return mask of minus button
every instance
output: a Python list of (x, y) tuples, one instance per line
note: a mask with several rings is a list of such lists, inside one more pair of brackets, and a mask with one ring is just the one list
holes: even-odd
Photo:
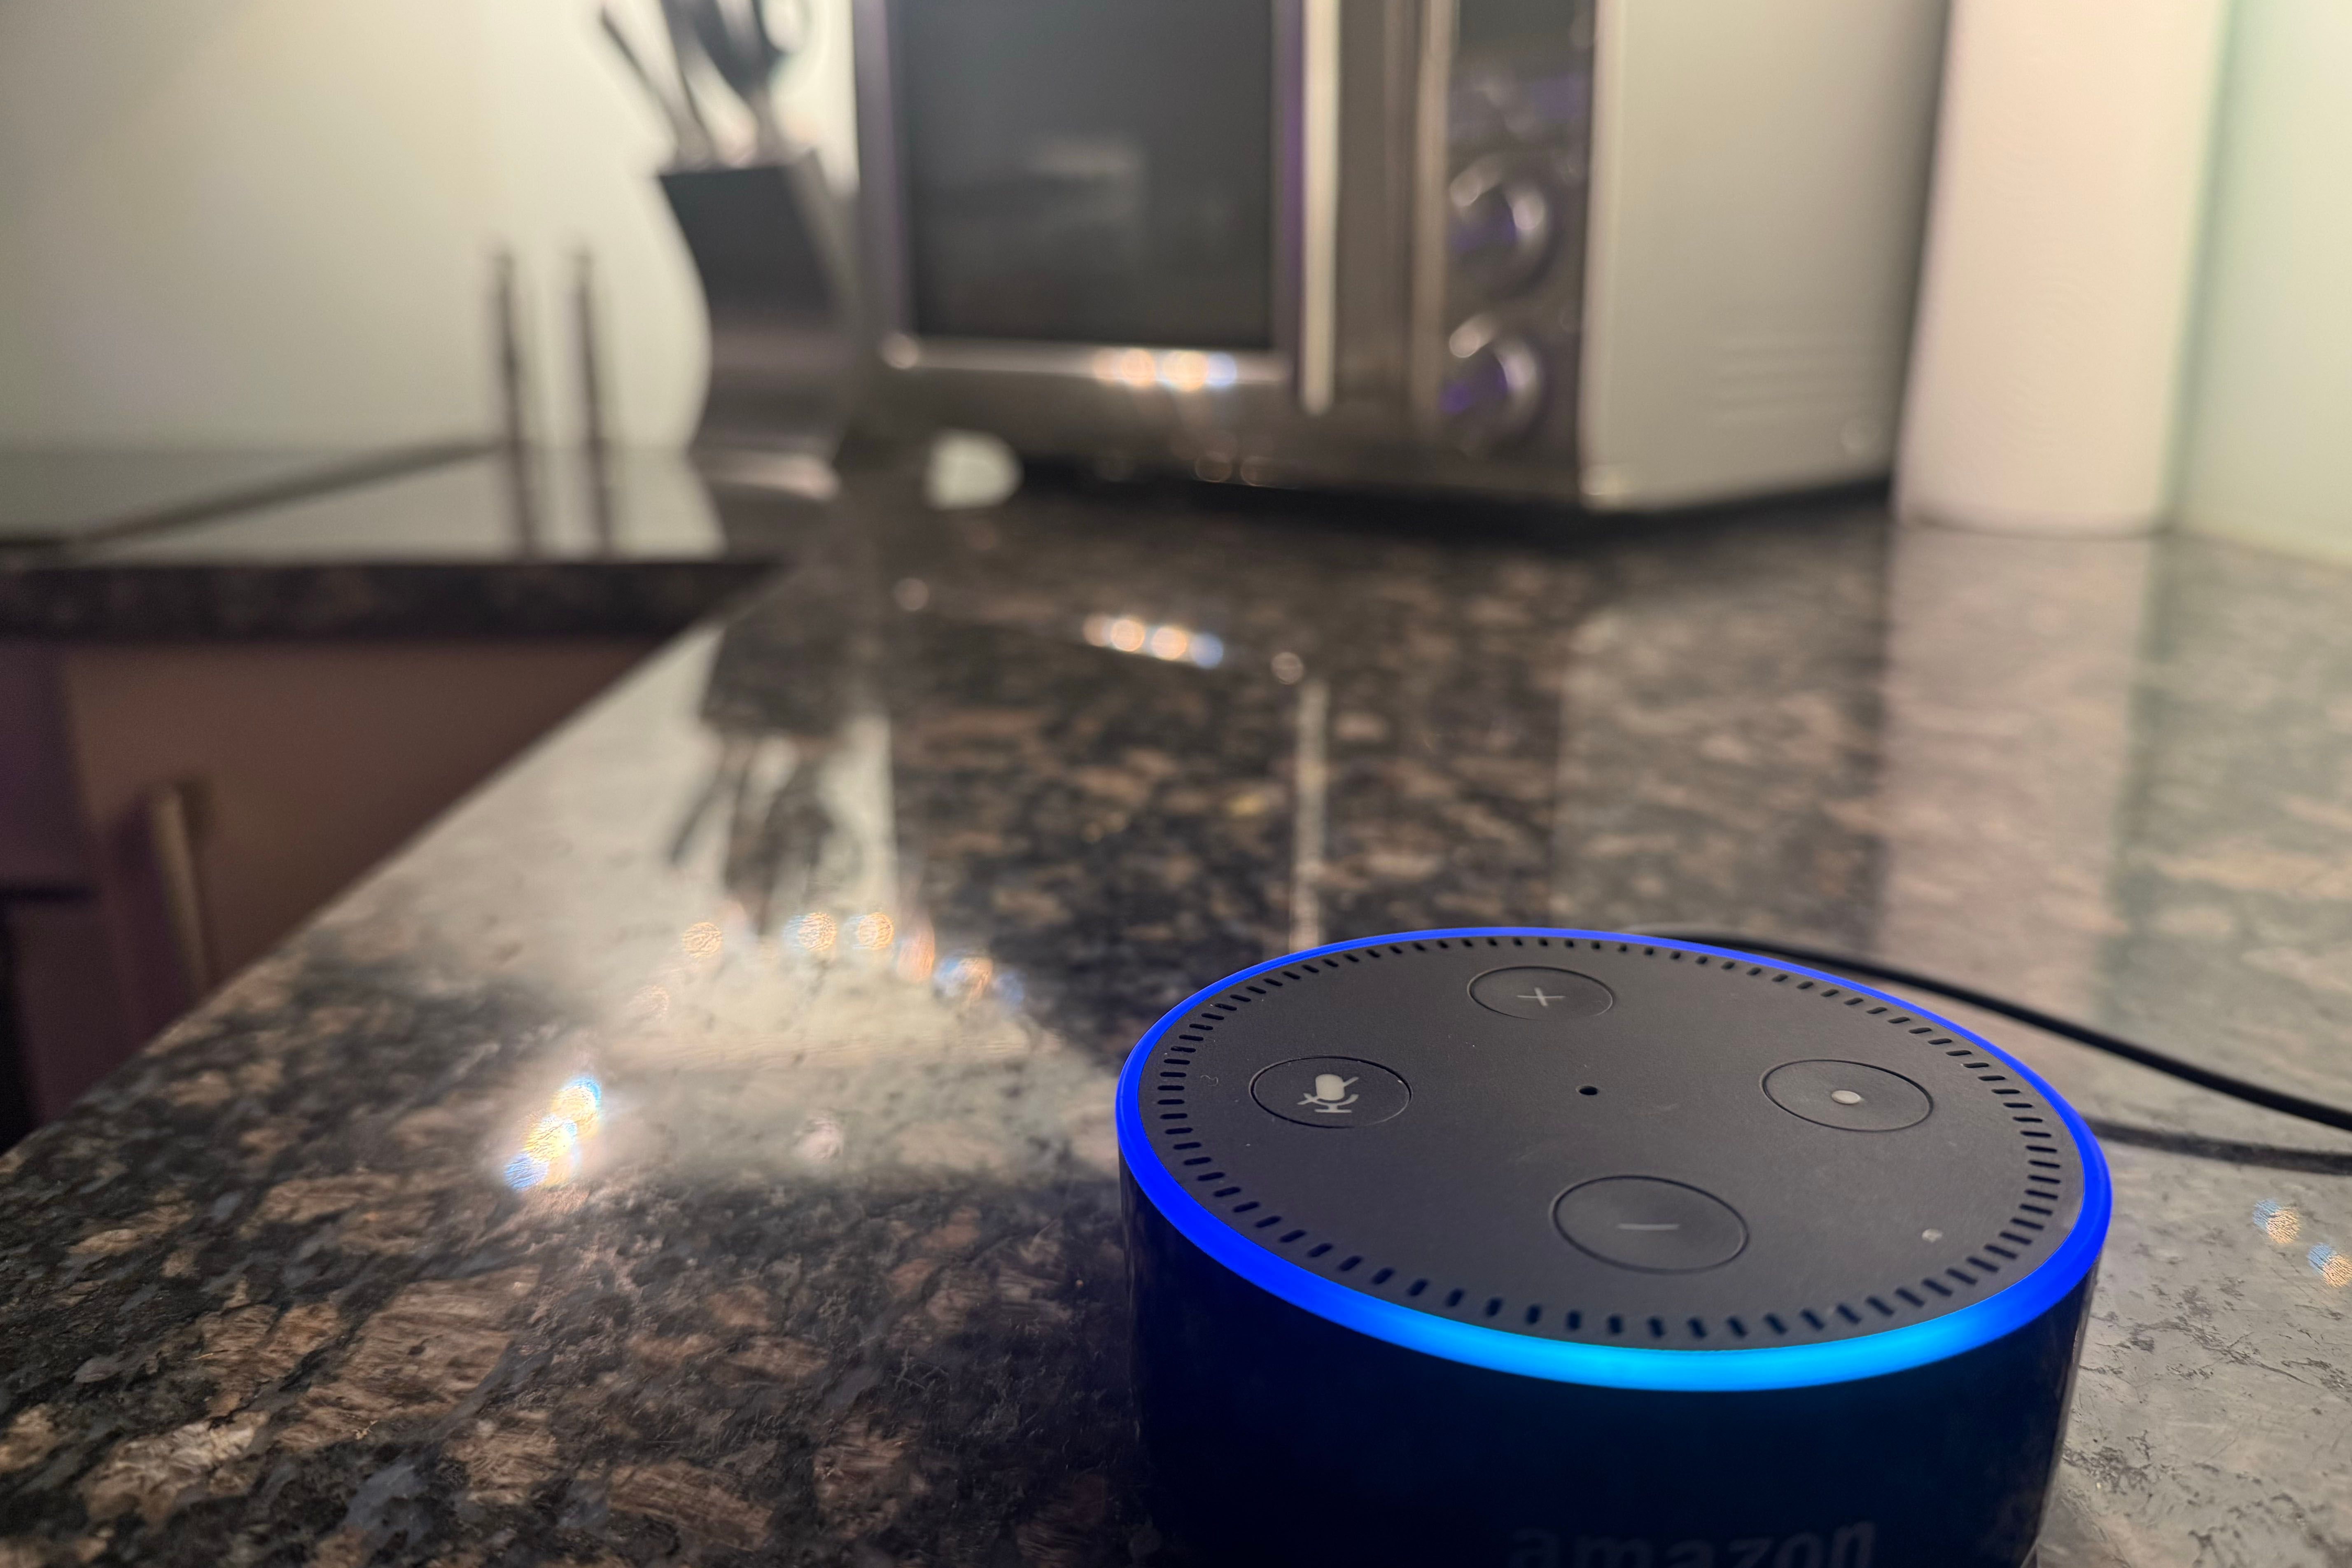
[(1609, 1264), (1642, 1271), (1681, 1272), (1710, 1268), (1728, 1262), (1742, 1252), (1748, 1238), (1745, 1223), (1735, 1210), (1714, 1195), (1687, 1184), (1654, 1176), (1617, 1175), (1583, 1182), (1560, 1194), (1552, 1207), (1558, 1231), (1580, 1250)]

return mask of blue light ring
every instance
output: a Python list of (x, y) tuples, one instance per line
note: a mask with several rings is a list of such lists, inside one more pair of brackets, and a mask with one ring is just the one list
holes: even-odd
[[(1184, 1237), (1225, 1268), (1278, 1297), (1335, 1323), (1411, 1350), (1506, 1373), (1579, 1384), (1661, 1391), (1738, 1392), (1835, 1384), (1901, 1372), (1973, 1350), (2024, 1326), (2060, 1302), (2094, 1267), (2108, 1229), (2113, 1193), (2102, 1150), (2079, 1115), (2029, 1068), (1973, 1032), (1890, 994), (1833, 974), (1727, 948), (1616, 932), (1531, 927), (1446, 928), (1362, 938), (1277, 956), (1205, 986), (1156, 1021), (1129, 1055), (1118, 1084), (1115, 1122), (1122, 1159), (1146, 1197)], [(1934, 1319), (1845, 1340), (1811, 1344), (1733, 1349), (1662, 1350), (1548, 1340), (1445, 1319), (1361, 1292), (1276, 1255), (1230, 1227), (1171, 1176), (1150, 1145), (1140, 1106), (1143, 1068), (1155, 1046), (1191, 1013), (1244, 981), (1311, 958), (1399, 942), (1528, 935), (1599, 941), (1738, 959), (1886, 1001), (1953, 1033), (2013, 1070), (2059, 1115), (2074, 1141), (2084, 1173), (2084, 1194), (2076, 1223), (2043, 1261), (1972, 1304)]]

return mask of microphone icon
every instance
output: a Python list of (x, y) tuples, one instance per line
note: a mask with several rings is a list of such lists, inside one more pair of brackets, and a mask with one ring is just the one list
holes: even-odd
[(1349, 1091), (1349, 1087), (1359, 1079), (1330, 1073), (1317, 1074), (1312, 1090), (1300, 1100), (1299, 1105), (1314, 1108), (1318, 1113), (1330, 1115), (1349, 1114), (1348, 1108), (1355, 1103), (1359, 1097)]

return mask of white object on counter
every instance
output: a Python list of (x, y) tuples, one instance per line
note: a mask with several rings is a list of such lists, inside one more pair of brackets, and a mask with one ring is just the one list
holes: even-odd
[(2224, 0), (1958, 0), (1953, 9), (1922, 292), (1897, 471), (1897, 508), (1905, 517), (1992, 530), (2085, 533), (2141, 532), (2162, 521), (2168, 503), (2173, 435), (2222, 33)]

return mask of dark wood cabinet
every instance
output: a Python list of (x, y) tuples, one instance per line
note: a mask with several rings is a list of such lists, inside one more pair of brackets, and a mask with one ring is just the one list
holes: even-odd
[(1, 1141), (52, 1118), (217, 984), (268, 951), (321, 904), (657, 645), (650, 637), (0, 643), (0, 912), (5, 914), (9, 1062), (0, 1068), (0, 1094), (14, 1097)]

